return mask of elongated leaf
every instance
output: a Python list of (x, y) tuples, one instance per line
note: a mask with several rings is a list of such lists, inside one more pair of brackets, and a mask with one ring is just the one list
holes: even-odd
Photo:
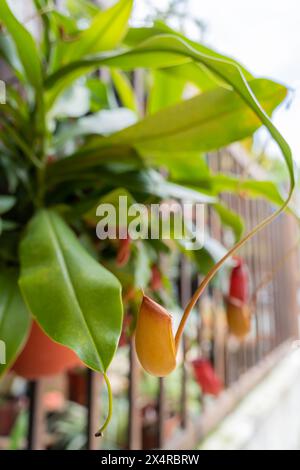
[[(123, 154), (125, 161), (126, 153), (123, 148), (133, 147), (138, 150), (139, 154), (153, 160), (157, 156), (161, 165), (164, 153), (166, 157), (165, 161), (172, 172), (172, 157), (176, 166), (176, 155), (180, 156), (180, 152), (208, 151), (227, 145), (250, 135), (260, 126), (261, 122), (236, 93), (222, 88), (209, 91), (171, 107), (164, 109), (153, 115), (149, 116), (135, 125), (108, 138), (94, 138), (83, 152), (82, 157), (78, 156), (66, 159), (52, 165), (48, 169), (50, 181), (52, 176), (62, 177), (62, 175), (76, 171), (81, 171), (99, 165), (108, 160), (114, 148), (119, 157)], [(251, 82), (251, 86), (267, 110), (271, 112), (286, 96), (286, 88), (269, 80), (257, 79)]]
[[(18, 279), (18, 273), (15, 271), (2, 268), (0, 272), (0, 340), (5, 343), (6, 363), (4, 364), (0, 364), (0, 376), (9, 368), (14, 361), (22, 347), (28, 335), (30, 323), (30, 317), (20, 293), (17, 281)], [(3, 342), (1, 343), (0, 348), (2, 353)]]
[(16, 75), (21, 81), (24, 80), (25, 75), (23, 67), (20, 61), (16, 47), (11, 37), (5, 34), (1, 33), (0, 36), (0, 55), (5, 61), (14, 71)]
[(215, 194), (222, 192), (232, 192), (241, 195), (257, 198), (262, 197), (277, 205), (282, 205), (283, 201), (281, 194), (275, 183), (265, 180), (261, 181), (257, 181), (250, 179), (241, 179), (233, 175), (218, 174), (213, 176), (211, 181), (213, 190)]
[[(91, 26), (85, 30), (79, 32), (74, 36), (73, 40), (69, 40), (68, 42), (59, 40), (55, 52), (55, 57), (53, 60), (53, 66), (54, 70), (59, 70), (63, 65), (76, 63), (76, 60), (82, 59), (83, 57), (104, 51), (113, 49), (121, 42), (127, 31), (128, 27), (128, 21), (132, 8), (133, 0), (120, 0), (112, 7), (104, 11), (100, 11), (93, 18)], [(75, 71), (76, 73), (66, 74), (60, 84), (47, 93), (46, 101), (48, 109), (50, 109), (59, 95), (70, 86), (75, 79), (82, 74)]]
[(11, 11), (6, 0), (1, 0), (0, 5), (0, 20), (6, 27), (14, 41), (21, 62), (24, 68), (27, 77), (29, 81), (36, 89), (40, 89), (42, 82), (42, 73), (41, 64), (35, 42), (30, 34), (26, 29), (16, 18)]
[(136, 122), (137, 119), (135, 113), (126, 108), (116, 108), (118, 109), (107, 110), (103, 110), (93, 114), (80, 118), (74, 123), (67, 123), (62, 126), (55, 139), (55, 144), (56, 148), (68, 141), (80, 136), (92, 134), (109, 135), (122, 129)]
[(238, 241), (241, 237), (243, 233), (244, 229), (244, 225), (243, 220), (239, 215), (224, 204), (222, 203), (217, 203), (213, 205), (214, 210), (217, 212), (221, 220), (222, 224), (231, 228), (232, 229), (235, 236), (236, 241)]
[(12, 196), (0, 196), (0, 215), (1, 215), (9, 211), (14, 206), (16, 202), (16, 198)]
[(84, 249), (65, 222), (54, 211), (40, 210), (30, 223), (26, 234), (21, 246), (21, 274), (20, 283), (21, 289), (30, 310), (41, 326), (52, 339), (74, 350), (86, 365), (95, 370), (103, 372), (107, 369), (115, 352), (121, 330), (122, 320), (121, 286), (114, 276), (94, 260)]
[(185, 40), (171, 34), (156, 36), (145, 41), (137, 47), (122, 54), (79, 62), (63, 69), (53, 76), (48, 79), (48, 86), (54, 85), (66, 76), (76, 72), (89, 70), (97, 65), (104, 64), (126, 69), (131, 69), (137, 67), (143, 67), (160, 68), (187, 62), (191, 59), (200, 63), (235, 90), (263, 124), (267, 127), (271, 135), (277, 143), (283, 154), (289, 172), (291, 192), (295, 185), (293, 161), (290, 147), (275, 126), (274, 126), (249, 85), (241, 67), (232, 61), (218, 57), (208, 52), (204, 53), (189, 44)]
[(184, 63), (184, 64), (171, 67), (167, 67), (160, 70), (166, 74), (191, 83), (195, 85), (203, 92), (217, 87), (224, 84), (220, 79), (211, 73), (202, 64), (190, 61), (192, 62)]
[(164, 72), (160, 71), (153, 71), (152, 76), (152, 84), (149, 98), (148, 103), (148, 114), (153, 114), (161, 109), (166, 107), (177, 103), (181, 100), (183, 93), (186, 81), (170, 74), (169, 75)]
[(90, 17), (94, 17), (99, 11), (99, 7), (92, 2), (94, 1), (86, 0), (66, 0), (66, 6), (69, 11), (72, 15), (77, 17), (80, 19), (85, 16)]
[[(218, 88), (207, 92), (168, 108), (162, 110), (154, 115), (147, 118), (133, 126), (111, 137), (111, 143), (130, 143), (143, 150), (163, 151), (207, 151), (216, 149), (242, 139), (252, 134), (261, 124), (260, 120), (236, 93), (222, 88)], [(257, 79), (249, 83), (269, 113), (283, 100), (287, 92), (285, 87), (269, 80)]]
[(137, 113), (138, 111), (138, 107), (137, 102), (133, 88), (129, 80), (125, 74), (117, 69), (113, 69), (111, 72), (111, 77), (122, 104), (125, 107)]
[(124, 40), (125, 43), (132, 47), (138, 46), (141, 42), (153, 37), (164, 34), (171, 34), (183, 40), (192, 47), (202, 54), (204, 54), (221, 60), (225, 60), (239, 67), (242, 71), (246, 79), (250, 80), (254, 78), (252, 74), (236, 60), (232, 58), (219, 53), (216, 51), (202, 44), (196, 42), (189, 39), (181, 33), (171, 28), (161, 21), (156, 21), (152, 28), (147, 27), (133, 28), (130, 29)]
[[(92, 225), (96, 226), (100, 219), (97, 215), (97, 209), (100, 204), (109, 204), (113, 206), (116, 212), (116, 218), (115, 220), (116, 224), (116, 228), (119, 224), (120, 216), (120, 197), (126, 198), (127, 205), (127, 209), (133, 204), (137, 203), (136, 202), (130, 193), (126, 189), (122, 188), (117, 188), (101, 197), (93, 206), (93, 207), (86, 212), (83, 217), (85, 221)], [(129, 216), (128, 209), (126, 214), (128, 222), (133, 218)]]
[(199, 184), (204, 188), (210, 188), (210, 171), (207, 164), (205, 156), (201, 152), (195, 151), (188, 152), (184, 151), (174, 151), (170, 152), (158, 151), (147, 151), (139, 148), (139, 151), (144, 160), (148, 165), (167, 169), (169, 175), (169, 179), (176, 183), (184, 185), (186, 180), (189, 186), (192, 181)]
[[(186, 249), (186, 245), (184, 241), (180, 240), (176, 240), (176, 243), (180, 251), (185, 254), (186, 257), (192, 260), (196, 264), (197, 270), (199, 274), (206, 275), (211, 268), (226, 254), (227, 250), (218, 240), (214, 239), (207, 233), (205, 233), (203, 247), (200, 249), (194, 250), (190, 250)], [(232, 259), (229, 259), (225, 264), (226, 267), (229, 267), (233, 265)]]
[(128, 21), (132, 10), (133, 0), (119, 0), (114, 6), (104, 11), (100, 11), (94, 18), (90, 27), (81, 33), (79, 37), (70, 47), (66, 54), (65, 61), (68, 62), (71, 60), (103, 51), (114, 49), (123, 39), (128, 29)]
[[(265, 199), (277, 206), (282, 206), (284, 202), (280, 189), (275, 182), (264, 180), (257, 180), (239, 178), (234, 175), (221, 174), (211, 175), (210, 182), (210, 186), (208, 189), (207, 193), (213, 196), (217, 196), (221, 193), (232, 193), (242, 197), (251, 198), (258, 198)], [(179, 184), (184, 184), (193, 189), (199, 188), (203, 192), (202, 184), (196, 185), (195, 183), (195, 179), (191, 178), (190, 180), (186, 179), (184, 181), (179, 178), (178, 181)], [(300, 217), (300, 212), (295, 205), (291, 204), (288, 209), (289, 212), (299, 219)]]

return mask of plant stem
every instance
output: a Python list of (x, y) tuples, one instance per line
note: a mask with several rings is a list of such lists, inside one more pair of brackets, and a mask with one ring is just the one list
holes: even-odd
[(107, 386), (108, 396), (108, 414), (106, 419), (104, 423), (98, 431), (96, 432), (95, 437), (102, 437), (103, 435), (103, 433), (107, 427), (111, 419), (112, 415), (113, 401), (111, 385), (106, 373), (103, 373), (103, 376)]
[(201, 295), (209, 283), (219, 270), (227, 259), (233, 255), (239, 249), (250, 239), (259, 231), (261, 230), (275, 219), (281, 213), (285, 210), (289, 203), (291, 199), (293, 191), (293, 187), (291, 187), (287, 198), (283, 205), (280, 208), (263, 220), (247, 234), (244, 238), (234, 245), (218, 263), (216, 263), (206, 276), (197, 289), (185, 309), (178, 328), (175, 338), (175, 346), (176, 352), (178, 351), (179, 343), (187, 320), (191, 311), (195, 305)]

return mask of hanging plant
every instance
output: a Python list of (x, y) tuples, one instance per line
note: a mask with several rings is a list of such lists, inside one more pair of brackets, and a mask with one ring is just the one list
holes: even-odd
[(211, 363), (208, 359), (199, 358), (192, 361), (192, 364), (194, 372), (195, 378), (202, 390), (203, 394), (207, 394), (215, 396), (219, 395), (223, 389), (223, 385), (221, 380), (217, 375)]
[(242, 302), (238, 299), (232, 297), (227, 299), (227, 305), (226, 310), (228, 326), (230, 333), (231, 333), (238, 338), (241, 339), (245, 338), (251, 330), (251, 312), (250, 308), (248, 304)]
[(227, 320), (229, 332), (241, 340), (247, 336), (251, 329), (251, 317), (250, 294), (249, 282), (250, 283), (249, 271), (245, 262), (241, 257), (235, 257), (236, 266), (232, 268), (229, 285), (229, 294), (226, 300), (226, 308)]
[[(96, 435), (101, 435), (112, 415), (112, 394), (107, 372), (118, 346), (123, 320), (122, 284), (117, 275), (115, 259), (113, 269), (108, 268), (113, 255), (95, 250), (96, 238), (85, 216), (90, 213), (96, 218), (95, 206), (120, 188), (144, 204), (172, 199), (189, 199), (212, 205), (226, 186), (226, 179), (215, 189), (216, 180), (199, 154), (220, 148), (251, 135), (262, 125), (266, 126), (282, 151), (288, 168), (291, 183), (288, 197), (284, 201), (274, 183), (241, 181), (235, 191), (255, 189), (255, 194), (272, 200), (279, 208), (231, 249), (209, 272), (186, 307), (176, 335), (173, 334), (171, 314), (148, 297), (144, 298), (137, 323), (136, 344), (141, 363), (151, 374), (165, 376), (174, 369), (181, 336), (190, 313), (199, 297), (226, 260), (259, 230), (263, 228), (288, 206), (294, 186), (293, 163), (289, 147), (268, 117), (286, 97), (287, 88), (273, 81), (254, 77), (239, 63), (185, 37), (160, 23), (148, 28), (128, 28), (133, 0), (120, 0), (104, 11), (96, 8), (87, 16), (85, 29), (70, 15), (41, 9), (42, 2), (35, 0), (37, 16), (41, 16), (41, 39), (37, 41), (14, 15), (6, 0), (0, 0), (0, 55), (12, 75), (7, 91), (7, 103), (0, 106), (0, 320), (0, 337), (7, 345), (7, 364), (0, 366), (1, 375), (15, 362), (27, 339), (32, 318), (51, 340), (72, 350), (86, 366), (103, 374), (109, 392), (109, 409), (107, 419)], [(167, 71), (176, 78), (181, 71), (185, 84), (193, 82), (201, 91), (196, 97), (178, 102), (181, 95), (178, 90), (169, 107), (157, 101), (159, 95), (166, 97), (158, 92), (147, 117), (137, 122), (135, 95), (125, 73), (137, 68)], [(213, 248), (208, 248), (191, 255), (199, 270), (212, 266)], [(130, 243), (129, 238), (120, 245), (118, 263), (131, 270)], [(94, 71), (103, 66), (113, 69), (113, 85), (95, 77)], [(232, 215), (225, 217), (239, 235), (241, 225)], [(154, 248), (157, 260), (163, 251), (164, 240), (158, 240)], [(115, 87), (123, 107), (116, 107)], [(163, 167), (167, 170), (164, 176), (158, 171)]]
[(239, 257), (234, 258), (236, 264), (231, 271), (229, 287), (229, 296), (230, 300), (232, 298), (240, 300), (243, 303), (249, 303), (250, 287), (250, 277), (248, 268), (245, 261)]

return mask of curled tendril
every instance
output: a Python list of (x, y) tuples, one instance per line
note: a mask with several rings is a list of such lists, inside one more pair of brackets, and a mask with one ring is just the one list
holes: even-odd
[(113, 403), (112, 391), (110, 382), (106, 373), (102, 373), (107, 387), (108, 395), (108, 414), (106, 419), (104, 423), (100, 428), (95, 434), (95, 437), (102, 437), (104, 432), (108, 425), (112, 417)]

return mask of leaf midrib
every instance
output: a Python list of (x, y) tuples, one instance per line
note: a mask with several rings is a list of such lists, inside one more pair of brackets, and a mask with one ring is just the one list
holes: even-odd
[[(88, 44), (83, 47), (83, 54), (86, 54), (87, 51), (91, 45), (91, 41), (92, 43), (98, 41), (100, 36), (102, 36), (107, 33), (108, 29), (110, 26), (123, 10), (123, 9), (128, 6), (122, 3), (123, 4), (119, 4), (119, 8), (116, 8), (114, 14), (111, 18), (107, 18), (105, 22), (104, 21), (104, 25), (98, 33), (97, 32), (96, 38), (89, 38)], [(90, 28), (89, 28), (82, 33), (88, 33)], [(90, 26), (93, 27), (93, 24)], [(113, 5), (116, 6), (118, 5)]]
[(66, 262), (60, 243), (60, 238), (55, 228), (55, 225), (51, 219), (51, 214), (44, 213), (44, 215), (50, 228), (50, 236), (53, 242), (55, 254), (59, 265), (61, 266), (61, 270), (67, 286), (80, 312), (90, 338), (95, 350), (101, 367), (104, 372), (105, 369), (101, 358), (101, 354), (99, 350), (91, 329), (87, 320), (83, 313), (77, 294), (72, 282), (72, 277)]
[[(143, 143), (151, 140), (155, 141), (162, 138), (168, 138), (174, 135), (184, 134), (187, 131), (191, 131), (198, 128), (200, 126), (209, 125), (218, 118), (227, 116), (228, 114), (232, 115), (240, 111), (240, 104), (243, 104), (243, 99), (239, 104), (234, 106), (232, 102), (228, 109), (220, 113), (211, 115), (209, 118), (202, 117), (184, 126), (178, 127), (170, 131), (164, 131), (154, 134), (134, 137), (122, 138), (122, 136), (116, 134), (110, 138), (103, 139), (103, 145), (99, 144), (96, 146), (87, 147), (84, 151), (86, 153), (90, 151), (104, 150), (113, 146), (132, 146), (134, 147), (141, 142)], [(268, 104), (270, 99), (278, 97), (283, 90), (278, 90), (278, 91), (265, 95), (261, 102), (264, 105)], [(245, 105), (245, 111), (252, 112), (253, 114), (261, 124), (259, 125), (264, 125), (249, 106)], [(71, 156), (62, 161), (61, 165), (66, 164), (66, 161), (72, 158)], [(130, 129), (130, 127), (120, 132), (124, 133)], [(80, 157), (80, 153), (78, 153), (76, 158)], [(71, 164), (71, 160), (67, 162)], [(139, 122), (136, 126), (140, 124)]]

